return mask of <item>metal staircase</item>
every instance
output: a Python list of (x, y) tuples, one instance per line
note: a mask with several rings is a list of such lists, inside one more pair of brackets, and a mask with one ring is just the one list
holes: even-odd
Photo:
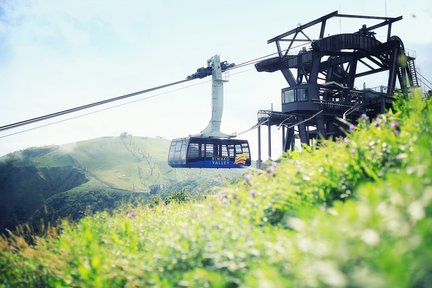
[(416, 71), (414, 58), (410, 57), (408, 57), (407, 64), (407, 70), (410, 83), (410, 86), (413, 87), (417, 87), (419, 86), (419, 82), (418, 80)]

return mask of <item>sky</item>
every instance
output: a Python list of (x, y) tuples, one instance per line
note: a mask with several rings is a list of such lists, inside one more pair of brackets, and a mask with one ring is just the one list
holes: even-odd
[[(207, 65), (207, 59), (217, 54), (230, 63), (241, 63), (276, 52), (275, 46), (267, 44), (268, 39), (336, 10), (341, 13), (392, 17), (403, 16), (403, 20), (393, 23), (392, 34), (400, 37), (406, 46), (416, 57), (416, 69), (428, 79), (432, 80), (432, 9), (429, 0), (362, 0), (295, 1), (277, 0), (268, 1), (248, 0), (228, 1), (168, 0), (116, 1), (112, 0), (72, 1), (25, 0), (21, 1), (0, 0), (0, 126), (184, 79), (198, 68)], [(190, 82), (88, 110), (18, 128), (0, 132), (0, 156), (29, 147), (61, 144), (107, 136), (117, 136), (125, 132), (135, 136), (176, 138), (198, 133), (206, 127), (211, 115), (211, 84), (209, 78)], [(224, 111), (222, 122), (222, 133), (244, 132), (257, 123), (257, 110), (272, 108), (280, 111), (280, 89), (288, 86), (281, 73), (258, 73), (251, 65), (230, 71), (227, 76), (230, 81), (225, 84)], [(333, 34), (358, 31), (362, 23), (343, 20), (329, 25)], [(238, 137), (249, 140), (253, 158), (257, 159), (257, 131), (253, 130)], [(273, 127), (273, 157), (280, 155), (281, 132)], [(266, 128), (263, 132), (263, 150), (267, 152)], [(367, 86), (380, 85), (379, 79), (371, 79)], [(263, 151), (263, 159), (267, 157)]]

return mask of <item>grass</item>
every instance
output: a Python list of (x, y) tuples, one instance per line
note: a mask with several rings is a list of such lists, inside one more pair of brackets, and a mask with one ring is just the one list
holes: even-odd
[(63, 223), (61, 229), (48, 231), (46, 237), (34, 237), (32, 246), (20, 235), (10, 235), (0, 240), (0, 285), (7, 287), (194, 287), (429, 287), (432, 283), (432, 250), (429, 243), (432, 235), (432, 158), (430, 151), (432, 135), (432, 102), (416, 94), (408, 100), (398, 100), (398, 112), (390, 112), (375, 119), (361, 119), (354, 130), (344, 139), (333, 142), (326, 142), (301, 152), (289, 153), (277, 164), (270, 165), (265, 172), (245, 175), (244, 181), (223, 189), (220, 193), (201, 201), (164, 204), (153, 206), (125, 207), (112, 214), (104, 212), (83, 219), (77, 224)]

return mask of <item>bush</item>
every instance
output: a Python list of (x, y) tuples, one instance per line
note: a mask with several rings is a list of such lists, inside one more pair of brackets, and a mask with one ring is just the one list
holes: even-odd
[(165, 204), (168, 204), (173, 202), (178, 203), (182, 203), (190, 201), (192, 199), (190, 195), (186, 190), (182, 189), (182, 190), (171, 193), (165, 200)]

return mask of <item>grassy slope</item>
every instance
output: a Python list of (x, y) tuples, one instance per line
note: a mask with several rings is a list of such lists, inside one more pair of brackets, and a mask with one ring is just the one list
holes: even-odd
[(246, 176), (244, 182), (204, 201), (182, 204), (161, 205), (156, 207), (125, 208), (112, 215), (105, 212), (84, 219), (77, 225), (64, 223), (60, 236), (53, 231), (44, 238), (36, 238), (36, 246), (29, 246), (19, 234), (0, 241), (0, 286), (53, 286), (120, 287), (155, 286), (232, 287), (236, 286), (259, 287), (430, 287), (432, 283), (432, 250), (430, 246), (432, 219), (432, 157), (430, 150), (432, 140), (432, 103), (416, 98), (401, 105), (399, 114), (387, 114), (371, 122), (363, 119), (353, 133), (343, 140), (325, 143), (316, 149), (290, 154), (277, 165), (270, 166), (267, 172)]
[[(0, 233), (3, 228), (11, 229), (19, 223), (25, 222), (32, 216), (31, 222), (36, 223), (39, 216), (46, 215), (44, 207), (48, 208), (48, 219), (57, 219), (54, 215), (76, 219), (78, 215), (84, 215), (85, 210), (94, 211), (112, 208), (122, 201), (128, 201), (137, 197), (127, 195), (127, 192), (143, 192), (147, 194), (152, 189), (165, 195), (183, 187), (193, 187), (191, 192), (198, 194), (212, 186), (220, 185), (227, 179), (232, 179), (241, 175), (242, 171), (223, 171), (179, 170), (171, 169), (167, 164), (167, 155), (170, 142), (166, 139), (156, 138), (133, 137), (129, 135), (121, 137), (106, 137), (59, 146), (51, 146), (36, 148), (31, 148), (10, 154), (0, 158)], [(102, 202), (110, 194), (110, 203)], [(66, 214), (59, 211), (72, 212)], [(146, 200), (148, 195), (142, 195)]]

